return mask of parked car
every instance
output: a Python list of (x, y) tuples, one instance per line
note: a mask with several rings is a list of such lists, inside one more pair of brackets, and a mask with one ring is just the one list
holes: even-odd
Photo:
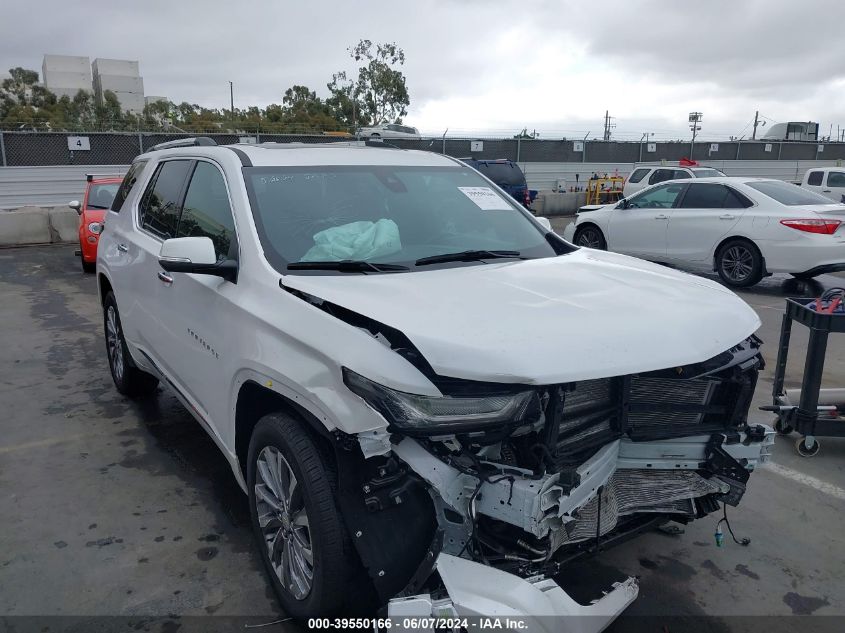
[(92, 174), (88, 174), (85, 192), (81, 203), (77, 200), (71, 201), (68, 206), (76, 210), (79, 215), (79, 254), (82, 268), (85, 273), (94, 273), (96, 264), (97, 247), (106, 211), (111, 205), (117, 190), (122, 180), (122, 176), (99, 176)]
[(789, 273), (798, 278), (810, 278), (826, 272), (845, 270), (845, 204), (836, 204), (820, 195), (780, 180), (734, 177), (676, 180), (651, 187), (617, 203), (577, 215), (576, 221), (567, 227), (563, 236), (578, 245), (627, 254), (653, 261), (691, 268), (709, 268), (716, 271), (726, 284), (736, 287), (754, 286), (764, 276), (774, 273)]
[(486, 160), (478, 160), (470, 158), (460, 159), (478, 171), (506, 192), (522, 205), (528, 208), (536, 198), (538, 191), (528, 189), (527, 182), (523, 172), (515, 162), (506, 159)]
[(132, 397), (154, 397), (159, 382), (172, 390), (215, 441), (248, 497), (252, 527), (269, 580), (285, 612), (296, 618), (324, 617), (387, 604), (387, 614), (521, 615), (528, 630), (555, 630), (561, 620), (534, 620), (538, 614), (577, 615), (580, 631), (600, 631), (637, 597), (637, 580), (632, 577), (590, 600), (573, 601), (552, 579), (566, 562), (671, 520), (687, 522), (739, 502), (751, 471), (766, 458), (774, 437), (771, 428), (747, 424), (747, 412), (761, 360), (755, 311), (723, 286), (636, 259), (572, 246), (464, 163), (435, 153), (343, 144), (287, 145), (177, 146), (171, 143), (136, 158), (107, 217), (98, 255), (98, 282), (109, 367), (117, 391)]
[(812, 168), (805, 173), (801, 186), (824, 196), (836, 202), (845, 203), (845, 168), (841, 167)]
[(394, 138), (417, 139), (421, 138), (417, 128), (399, 124), (384, 124), (378, 126), (359, 128), (358, 135), (359, 138)]
[(674, 166), (652, 165), (636, 165), (634, 170), (626, 180), (623, 189), (623, 197), (629, 197), (641, 190), (652, 185), (671, 180), (690, 178), (699, 178), (725, 176), (723, 172), (713, 167), (697, 166)]

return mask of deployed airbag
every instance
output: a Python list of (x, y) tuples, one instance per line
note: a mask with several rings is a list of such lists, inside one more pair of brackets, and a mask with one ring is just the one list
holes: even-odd
[(329, 228), (315, 234), (313, 238), (315, 243), (299, 261), (322, 261), (367, 260), (392, 254), (402, 250), (398, 227), (394, 221), (382, 218), (376, 222), (366, 221), (358, 221)]

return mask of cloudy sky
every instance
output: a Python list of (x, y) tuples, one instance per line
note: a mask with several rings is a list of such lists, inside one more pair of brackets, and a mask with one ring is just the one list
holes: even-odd
[(704, 112), (702, 138), (750, 137), (755, 109), (769, 121), (818, 120), (823, 135), (845, 129), (845, 46), (841, 0), (714, 0), (686, 2), (663, 0), (606, 0), (602, 2), (535, 0), (396, 0), (226, 1), (218, 0), (121, 2), (117, 1), (4, 0), (0, 15), (0, 69), (19, 66), (40, 70), (43, 53), (139, 60), (147, 94), (214, 107), (228, 107), (228, 80), (234, 81), (236, 107), (279, 102), (286, 87), (304, 83), (324, 96), (333, 71), (355, 68), (345, 49), (362, 38), (396, 42), (407, 53), (405, 71), (412, 100), (406, 122), (430, 133), (480, 132), (511, 133), (525, 126), (547, 138), (601, 136), (605, 109), (615, 118), (614, 138), (637, 139), (649, 131), (657, 138), (689, 138), (687, 114), (695, 110)]

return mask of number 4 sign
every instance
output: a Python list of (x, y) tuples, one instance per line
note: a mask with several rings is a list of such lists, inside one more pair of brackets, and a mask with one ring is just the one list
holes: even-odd
[(89, 137), (77, 136), (67, 136), (68, 144), (68, 149), (71, 151), (90, 151), (90, 142)]

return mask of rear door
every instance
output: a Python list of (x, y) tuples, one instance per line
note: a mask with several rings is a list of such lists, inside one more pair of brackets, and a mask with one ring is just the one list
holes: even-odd
[(691, 263), (707, 261), (716, 243), (734, 227), (745, 212), (746, 208), (752, 205), (751, 201), (731, 187), (718, 183), (704, 183), (694, 182), (689, 185), (678, 205), (668, 213), (667, 242), (666, 256), (668, 260), (680, 263)]
[(677, 202), (686, 187), (686, 183), (667, 183), (636, 194), (625, 200), (626, 208), (619, 205), (613, 209), (609, 226), (608, 245), (609, 250), (654, 260), (662, 261), (666, 254), (666, 233), (670, 212)]
[(162, 242), (175, 236), (186, 182), (193, 164), (191, 159), (172, 159), (159, 163), (138, 204), (135, 230), (126, 244), (126, 256), (131, 263), (127, 268), (129, 275), (128, 284), (125, 288), (131, 291), (129, 299), (130, 309), (124, 314), (125, 308), (121, 305), (122, 318), (126, 339), (169, 375), (173, 375), (172, 370), (163, 359), (168, 340), (167, 330), (171, 327), (162, 308), (162, 303), (166, 298), (166, 284), (161, 277), (165, 274), (157, 262)]
[(840, 202), (845, 203), (845, 170), (840, 170), (830, 169), (827, 174), (824, 187), (821, 189), (820, 193), (825, 196), (836, 202)]

